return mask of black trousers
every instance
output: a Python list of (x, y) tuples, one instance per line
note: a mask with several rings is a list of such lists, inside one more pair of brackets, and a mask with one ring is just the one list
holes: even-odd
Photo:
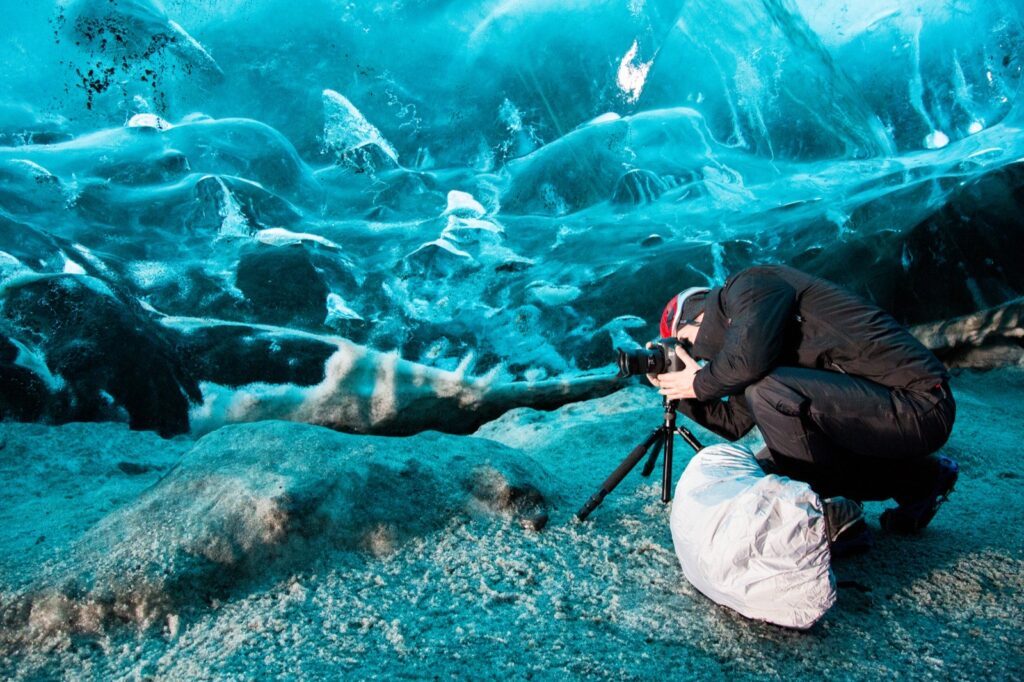
[(771, 453), (778, 473), (807, 482), (822, 497), (842, 496), (858, 500), (881, 500), (893, 498), (899, 503), (912, 500), (931, 491), (938, 459), (932, 454), (947, 442), (955, 417), (955, 403), (946, 383), (929, 392), (892, 389), (862, 378), (839, 373), (792, 367), (781, 367), (745, 390), (745, 399)]

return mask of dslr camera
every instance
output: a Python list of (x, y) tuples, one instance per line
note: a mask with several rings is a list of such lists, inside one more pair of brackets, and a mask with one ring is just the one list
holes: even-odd
[(670, 337), (657, 339), (647, 344), (647, 348), (639, 348), (631, 349), (617, 348), (618, 354), (618, 377), (622, 378), (634, 375), (655, 375), (684, 370), (684, 364), (675, 351), (675, 346), (681, 346), (688, 353), (692, 352), (692, 344), (687, 341), (680, 341), (675, 338)]

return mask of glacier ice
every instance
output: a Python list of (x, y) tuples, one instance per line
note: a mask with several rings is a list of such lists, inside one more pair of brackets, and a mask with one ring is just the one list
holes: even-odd
[[(0, 54), (0, 353), (0, 678), (396, 677), (536, 676), (707, 677), (806, 676), (809, 664), (850, 676), (1002, 676), (1020, 635), (1021, 539), (974, 520), (1018, 513), (1020, 464), (1002, 456), (1019, 442), (1019, 368), (955, 376), (962, 426), (950, 442), (968, 468), (955, 503), (905, 561), (854, 564), (857, 586), (844, 587), (825, 627), (796, 642), (713, 608), (679, 575), (654, 485), (623, 489), (598, 527), (563, 522), (662, 413), (649, 390), (613, 378), (615, 348), (648, 341), (665, 298), (689, 285), (714, 285), (750, 263), (785, 263), (838, 281), (890, 310), (951, 367), (987, 368), (1024, 363), (1024, 221), (1024, 11), (1019, 0), (501, 0), (453, 2), (307, 0), (42, 0), (5, 3)], [(928, 640), (977, 621), (983, 605), (985, 631), (936, 650)]]
[[(488, 386), (488, 414), (532, 401), (549, 404), (615, 388), (606, 378), (615, 346), (650, 338), (663, 291), (719, 282), (729, 272), (755, 262), (785, 262), (843, 282), (917, 325), (996, 308), (1024, 293), (1024, 277), (1014, 258), (1024, 244), (1021, 226), (1024, 24), (1017, 4), (1001, 0), (963, 12), (946, 0), (911, 6), (873, 1), (855, 10), (836, 0), (772, 0), (762, 3), (662, 0), (361, 5), (314, 2), (298, 10), (282, 0), (215, 5), (187, 0), (77, 0), (10, 8), (0, 94), (0, 403), (4, 415), (27, 419), (117, 419), (167, 434), (267, 416), (315, 421), (351, 431), (401, 428), (377, 406), (419, 395), (425, 377), (451, 377), (409, 423), (461, 432), (480, 421), (451, 396)], [(331, 380), (337, 349), (371, 360), (356, 384)], [(381, 403), (396, 375), (413, 386)], [(114, 342), (125, 335), (144, 340), (125, 353)], [(354, 385), (364, 403), (341, 408)], [(75, 333), (69, 322), (97, 317)]]
[(324, 109), (324, 148), (339, 157), (361, 154), (372, 155), (368, 148), (376, 148), (376, 157), (384, 155), (391, 165), (397, 165), (397, 153), (374, 126), (370, 124), (354, 105), (340, 93), (328, 89), (323, 91)]

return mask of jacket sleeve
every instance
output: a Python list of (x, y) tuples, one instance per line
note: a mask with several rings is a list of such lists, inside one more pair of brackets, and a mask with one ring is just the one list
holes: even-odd
[(704, 366), (696, 375), (694, 385), (695, 394), (700, 401), (708, 401), (742, 392), (745, 387), (761, 379), (773, 369), (782, 350), (786, 325), (792, 316), (796, 303), (796, 292), (788, 283), (776, 275), (755, 268), (741, 273), (722, 292), (722, 303), (729, 320), (721, 349)]
[(715, 400), (704, 402), (697, 400), (679, 400), (677, 409), (680, 413), (716, 434), (731, 441), (735, 441), (750, 431), (755, 423), (743, 396), (730, 396), (729, 401)]

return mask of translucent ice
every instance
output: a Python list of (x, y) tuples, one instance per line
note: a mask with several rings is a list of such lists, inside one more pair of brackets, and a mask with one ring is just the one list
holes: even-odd
[(374, 145), (383, 150), (392, 161), (397, 162), (397, 153), (374, 126), (370, 124), (354, 105), (340, 93), (328, 89), (323, 91), (324, 113), (324, 143), (326, 148), (340, 156), (347, 154), (368, 145)]
[[(692, 0), (423, 3), (240, 2), (79, 0), (10, 6), (0, 58), (0, 371), (0, 410), (27, 419), (119, 419), (167, 434), (266, 416), (319, 421), (344, 429), (397, 429), (394, 412), (409, 409), (418, 427), (460, 429), (473, 422), (471, 398), (485, 381), (487, 410), (531, 400), (544, 404), (589, 393), (614, 360), (614, 347), (651, 339), (663, 299), (687, 285), (713, 285), (751, 262), (785, 262), (843, 282), (914, 324), (973, 314), (1024, 293), (1024, 275), (1014, 257), (1024, 246), (1019, 210), (1022, 202), (1024, 28), (1018, 2), (902, 4), (829, 0)], [(359, 379), (336, 373), (342, 357), (368, 359)]]

